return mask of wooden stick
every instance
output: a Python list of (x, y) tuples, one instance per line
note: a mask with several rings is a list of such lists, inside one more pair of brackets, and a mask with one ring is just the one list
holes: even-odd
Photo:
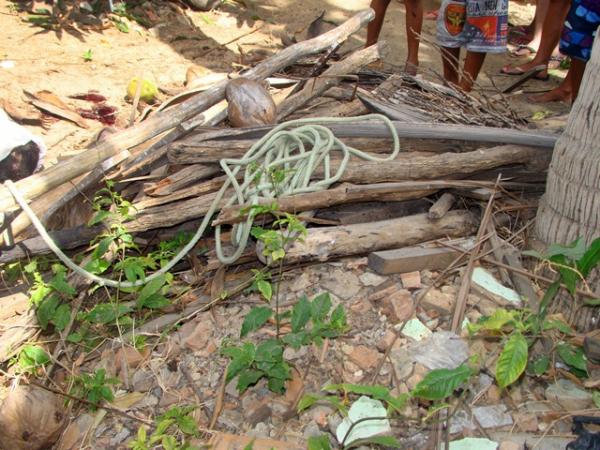
[(277, 116), (280, 121), (292, 113), (305, 105), (314, 98), (319, 96), (331, 87), (340, 83), (343, 76), (355, 72), (362, 67), (380, 58), (380, 51), (386, 46), (382, 41), (377, 44), (355, 52), (347, 58), (334, 64), (319, 77), (309, 80), (304, 88), (287, 99), (282, 105), (278, 112)]
[(445, 192), (429, 209), (428, 216), (430, 219), (435, 220), (442, 218), (451, 208), (455, 202), (456, 198), (450, 193)]
[[(90, 149), (79, 154), (38, 174), (33, 175), (15, 183), (16, 187), (23, 195), (25, 199), (32, 199), (66, 181), (93, 169), (102, 161), (119, 152), (133, 147), (176, 126), (186, 120), (200, 113), (224, 98), (227, 81), (223, 81), (208, 90), (193, 97), (170, 109), (156, 114), (135, 126), (110, 136)], [(349, 36), (357, 31), (374, 17), (374, 10), (368, 9), (360, 12), (340, 26), (315, 38), (295, 44), (285, 49), (246, 72), (244, 76), (249, 79), (260, 80), (284, 68), (302, 57), (319, 53), (337, 42), (343, 41)], [(0, 191), (0, 211), (8, 211), (16, 206), (15, 200), (6, 188), (2, 187)]]
[(494, 202), (494, 196), (491, 196), (488, 202), (484, 213), (476, 236), (476, 241), (474, 246), (470, 252), (467, 266), (463, 274), (460, 287), (457, 296), (456, 304), (451, 327), (451, 331), (456, 333), (463, 319), (467, 301), (467, 297), (471, 286), (471, 278), (474, 266), (474, 264), (482, 244), (484, 233), (487, 228), (487, 224), (490, 219), (492, 211), (492, 206)]

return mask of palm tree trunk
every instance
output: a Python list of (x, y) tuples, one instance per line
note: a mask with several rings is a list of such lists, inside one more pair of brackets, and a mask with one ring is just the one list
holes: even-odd
[[(587, 65), (579, 94), (573, 105), (565, 131), (556, 143), (551, 164), (548, 173), (546, 192), (541, 200), (537, 215), (536, 230), (537, 237), (546, 244), (556, 243), (569, 244), (581, 236), (587, 244), (600, 235), (600, 30), (597, 34), (591, 58)], [(553, 309), (561, 311), (580, 332), (599, 327), (600, 307), (588, 307), (562, 293)], [(600, 297), (600, 275), (596, 270), (589, 278), (588, 283)]]

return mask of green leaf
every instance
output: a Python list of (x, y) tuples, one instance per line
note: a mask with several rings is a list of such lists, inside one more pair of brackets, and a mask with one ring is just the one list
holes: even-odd
[(271, 391), (279, 394), (283, 394), (285, 391), (285, 382), (286, 381), (275, 378), (269, 378), (267, 385), (267, 386)]
[(375, 399), (382, 400), (386, 399), (390, 396), (390, 392), (388, 388), (384, 386), (378, 385), (365, 385), (342, 383), (344, 384), (334, 384), (326, 385), (322, 390), (332, 392), (338, 391), (342, 391), (346, 393), (351, 393), (359, 395), (364, 395), (369, 396)]
[(600, 299), (585, 299), (583, 302), (585, 305), (592, 306), (600, 306)]
[(280, 248), (273, 251), (272, 250), (271, 257), (273, 261), (277, 261), (284, 258), (285, 256), (285, 250), (282, 248)]
[(311, 303), (311, 315), (314, 322), (322, 322), (330, 311), (332, 304), (330, 296), (328, 292), (325, 292), (315, 297)]
[(469, 379), (472, 374), (471, 368), (468, 365), (464, 364), (454, 369), (437, 369), (433, 370), (426, 375), (421, 382), (419, 382), (412, 392), (414, 396), (430, 400), (441, 400), (451, 395), (458, 387)]
[(323, 400), (324, 397), (320, 395), (314, 394), (305, 394), (300, 400), (298, 403), (297, 408), (297, 412), (300, 412), (304, 410), (309, 408), (319, 401)]
[(402, 448), (402, 446), (398, 440), (392, 436), (374, 436), (364, 439), (360, 439), (352, 442), (349, 446), (346, 446), (343, 448), (348, 449), (370, 444), (378, 445), (383, 447), (396, 448)]
[(340, 412), (343, 416), (347, 416), (348, 414), (348, 409), (344, 403), (336, 396), (328, 396), (323, 399), (329, 403)]
[(250, 369), (241, 371), (238, 379), (237, 388), (240, 393), (243, 393), (249, 386), (253, 385), (261, 378), (265, 375), (262, 371)]
[(60, 301), (59, 297), (54, 294), (48, 297), (39, 303), (36, 313), (39, 323), (42, 329), (45, 330), (55, 313)]
[(76, 332), (69, 334), (66, 338), (68, 342), (74, 343), (78, 343), (82, 341), (83, 340), (83, 336), (82, 334), (78, 332)]
[(506, 343), (497, 361), (496, 368), (496, 378), (499, 386), (503, 388), (508, 386), (516, 381), (526, 368), (528, 357), (528, 347), (527, 342), (523, 335), (519, 333), (514, 333)]
[(71, 315), (71, 311), (68, 305), (62, 303), (55, 311), (53, 316), (51, 320), (55, 327), (59, 331), (63, 331), (69, 323)]
[(256, 349), (253, 343), (244, 343), (241, 348), (239, 347), (228, 347), (221, 350), (221, 353), (231, 358), (231, 361), (228, 367), (226, 381), (228, 382), (240, 373), (241, 371), (250, 367), (254, 361)]
[(400, 413), (405, 408), (406, 404), (410, 397), (409, 394), (401, 394), (396, 397), (390, 395), (384, 399), (388, 404), (391, 409), (396, 411)]
[(282, 339), (283, 342), (289, 345), (296, 350), (300, 349), (304, 345), (310, 344), (310, 333), (303, 331), (296, 333), (290, 333), (284, 336)]
[(592, 397), (594, 403), (597, 408), (600, 409), (600, 391), (597, 390), (593, 392)]
[(537, 376), (540, 376), (547, 372), (550, 365), (550, 359), (547, 355), (543, 355), (531, 362), (531, 372)]
[(115, 321), (119, 317), (129, 312), (130, 312), (131, 308), (124, 305), (114, 305), (105, 303), (96, 305), (92, 310), (85, 315), (85, 318), (89, 321), (93, 323), (102, 324), (107, 324)]
[(481, 325), (482, 329), (492, 331), (501, 331), (504, 327), (508, 325), (514, 321), (516, 312), (514, 311), (508, 311), (502, 308), (497, 308), (492, 315), (480, 321), (477, 325)]
[(68, 297), (73, 297), (76, 293), (75, 289), (71, 286), (69, 284), (66, 277), (66, 270), (63, 266), (59, 265), (52, 268), (56, 270), (56, 273), (52, 279), (50, 280), (49, 285), (56, 291)]
[(548, 287), (540, 303), (540, 312), (538, 316), (545, 317), (548, 307), (550, 303), (554, 298), (558, 292), (560, 288), (560, 281), (555, 281)]
[(270, 301), (272, 297), (272, 287), (271, 283), (265, 280), (258, 280), (256, 283), (257, 288), (263, 297), (268, 301)]
[(253, 450), (253, 447), (255, 442), (255, 438), (254, 438), (245, 446), (243, 450)]
[(311, 305), (306, 296), (302, 296), (298, 302), (295, 305), (292, 311), (291, 322), (292, 332), (297, 333), (303, 329), (310, 319), (311, 315)]
[(558, 244), (551, 244), (548, 248), (546, 252), (546, 258), (550, 259), (556, 256), (563, 256), (572, 260), (577, 261), (581, 259), (584, 255), (586, 251), (585, 243), (581, 237), (566, 246)]
[(198, 435), (198, 426), (193, 417), (188, 414), (186, 414), (178, 417), (176, 420), (177, 425), (181, 432), (187, 435), (194, 436)]
[(277, 362), (282, 361), (283, 348), (281, 344), (278, 340), (274, 339), (270, 339), (258, 345), (256, 351), (255, 360), (258, 362)]
[(166, 278), (164, 274), (160, 274), (160, 275), (150, 281), (143, 287), (138, 296), (136, 303), (139, 309), (144, 305), (146, 300), (151, 296), (155, 294), (160, 291), (165, 284)]
[(574, 332), (568, 324), (561, 320), (557, 319), (548, 319), (543, 322), (542, 329), (545, 331), (553, 330), (554, 329), (558, 330), (562, 333), (573, 336)]
[(597, 238), (590, 244), (583, 256), (579, 259), (577, 263), (578, 269), (585, 279), (589, 274), (600, 262), (600, 238)]
[(244, 319), (241, 329), (240, 333), (240, 337), (243, 338), (249, 333), (256, 330), (265, 324), (273, 314), (272, 308), (268, 307), (256, 307), (251, 309)]
[(587, 366), (585, 357), (583, 349), (579, 347), (575, 347), (569, 344), (565, 343), (559, 343), (556, 347), (557, 352), (561, 359), (569, 366), (587, 373)]
[(150, 296), (144, 300), (143, 304), (139, 304), (139, 300), (137, 303), (138, 308), (159, 309), (164, 308), (170, 305), (172, 303), (166, 297), (159, 293), (155, 293)]
[(30, 370), (36, 367), (46, 365), (50, 360), (50, 358), (43, 348), (39, 346), (35, 345), (25, 345), (19, 354), (18, 363), (20, 367), (24, 370)]
[(313, 436), (308, 439), (308, 450), (331, 450), (329, 439), (327, 435), (322, 435), (317, 437)]
[(106, 210), (100, 210), (91, 218), (87, 225), (90, 227), (95, 225), (101, 222), (107, 218), (111, 214), (110, 211)]
[(347, 320), (345, 311), (343, 305), (339, 304), (332, 313), (330, 321), (330, 325), (335, 329), (339, 331), (345, 330), (347, 326)]

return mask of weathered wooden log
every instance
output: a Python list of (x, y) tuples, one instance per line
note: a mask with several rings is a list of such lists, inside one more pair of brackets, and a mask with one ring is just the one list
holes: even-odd
[(147, 195), (154, 196), (164, 196), (169, 195), (196, 182), (213, 176), (222, 173), (222, 171), (220, 167), (214, 164), (195, 164), (190, 166), (185, 167), (179, 171), (161, 180), (155, 184), (144, 189), (144, 191)]
[(421, 180), (441, 178), (461, 178), (470, 174), (511, 164), (526, 164), (534, 159), (538, 162), (546, 160), (546, 168), (551, 157), (551, 153), (544, 149), (514, 145), (506, 145), (457, 154), (449, 153), (427, 157), (416, 157), (411, 155), (408, 159), (398, 158), (392, 161), (384, 162), (367, 162), (353, 163), (349, 164), (340, 181), (356, 183), (376, 183), (406, 180)]
[(385, 45), (382, 41), (377, 44), (355, 52), (343, 60), (332, 64), (323, 74), (316, 78), (308, 80), (304, 88), (287, 99), (283, 103), (279, 109), (277, 116), (280, 121), (295, 111), (301, 108), (313, 99), (319, 96), (333, 86), (337, 85), (342, 81), (342, 77), (355, 72), (362, 67), (375, 61), (380, 58), (380, 52)]
[[(438, 221), (429, 220), (426, 213), (378, 222), (366, 223), (345, 226), (314, 228), (309, 229), (302, 241), (295, 241), (286, 251), (285, 264), (291, 264), (310, 260), (326, 261), (334, 258), (346, 256), (364, 254), (375, 251), (401, 247), (444, 237), (461, 237), (466, 236), (474, 232), (477, 226), (477, 219), (471, 212), (463, 210), (451, 211)], [(262, 247), (257, 244), (257, 255), (261, 261), (266, 262), (262, 252)]]
[[(198, 114), (223, 99), (227, 82), (226, 80), (166, 111), (159, 112), (148, 119), (132, 127), (110, 136), (90, 149), (79, 154), (62, 163), (15, 183), (26, 199), (32, 199), (64, 182), (91, 170), (109, 157), (119, 152), (133, 147), (176, 126), (186, 120)], [(360, 12), (340, 26), (315, 38), (292, 45), (247, 71), (244, 76), (250, 79), (262, 79), (284, 68), (302, 57), (318, 53), (336, 43), (344, 41), (347, 37), (357, 31), (374, 17), (374, 10), (368, 9)], [(8, 211), (16, 206), (14, 199), (8, 190), (2, 186), (0, 190), (0, 211)]]
[(428, 217), (433, 220), (439, 219), (445, 215), (449, 211), (453, 205), (456, 199), (451, 193), (445, 192), (431, 207), (428, 213)]
[[(294, 213), (349, 203), (375, 201), (399, 201), (420, 198), (431, 194), (440, 189), (462, 186), (477, 187), (494, 185), (493, 183), (465, 181), (461, 180), (452, 181), (442, 180), (434, 181), (417, 181), (360, 185), (344, 184), (329, 190), (291, 196), (280, 197), (276, 201), (278, 211)], [(247, 217), (239, 212), (248, 209), (250, 204), (225, 207), (213, 222), (213, 226), (229, 223), (239, 223)], [(273, 201), (265, 201), (261, 204), (271, 204)]]

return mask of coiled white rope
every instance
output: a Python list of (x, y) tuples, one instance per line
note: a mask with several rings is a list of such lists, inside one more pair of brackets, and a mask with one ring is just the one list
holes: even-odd
[[(59, 248), (13, 183), (9, 180), (4, 183), (52, 252), (69, 268), (78, 274), (100, 285), (118, 288), (128, 288), (141, 286), (171, 270), (193, 248), (204, 233), (213, 215), (221, 204), (227, 190), (231, 188), (233, 192), (223, 206), (242, 205), (255, 205), (264, 200), (275, 200), (276, 197), (325, 190), (332, 184), (340, 180), (352, 155), (364, 160), (384, 162), (395, 159), (400, 150), (398, 135), (391, 121), (385, 116), (375, 114), (349, 118), (312, 118), (289, 121), (274, 128), (250, 148), (241, 159), (221, 159), (220, 164), (227, 177), (193, 237), (168, 264), (144, 279), (135, 282), (111, 280), (91, 273), (78, 266)], [(383, 121), (389, 129), (393, 142), (392, 153), (384, 158), (378, 158), (346, 145), (332, 134), (326, 123)], [(220, 262), (231, 265), (241, 255), (248, 241), (253, 221), (253, 215), (249, 214), (245, 222), (235, 226), (232, 233), (235, 249), (233, 255), (227, 256), (223, 253), (221, 238), (221, 226), (215, 227), (216, 252)], [(336, 152), (343, 156), (336, 170), (332, 174), (331, 155)], [(315, 171), (322, 167), (323, 179), (314, 180)], [(243, 180), (238, 182), (237, 176), (241, 169), (245, 169)], [(274, 182), (273, 175), (276, 171), (280, 179)]]

